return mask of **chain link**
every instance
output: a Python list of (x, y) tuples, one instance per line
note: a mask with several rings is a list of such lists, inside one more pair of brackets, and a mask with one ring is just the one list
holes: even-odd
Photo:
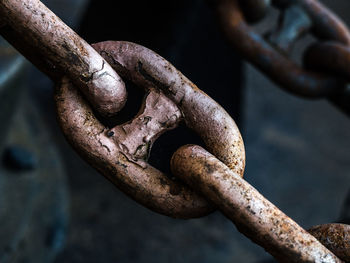
[[(266, 199), (242, 178), (245, 166), (245, 154), (243, 142), (237, 126), (224, 109), (199, 89), (168, 62), (147, 48), (128, 42), (103, 42), (90, 46), (60, 20), (38, 0), (2, 0), (0, 4), (0, 33), (40, 68), (57, 82), (56, 101), (59, 122), (65, 135), (74, 148), (93, 166), (130, 197), (154, 211), (177, 218), (189, 218), (203, 216), (217, 208), (236, 225), (239, 230), (282, 262), (336, 262), (349, 261), (349, 225), (327, 225), (315, 227), (308, 233)], [(216, 5), (224, 29), (234, 47), (245, 57), (288, 91), (308, 98), (327, 97), (345, 109), (349, 103), (350, 93), (345, 84), (349, 76), (348, 68), (350, 35), (345, 25), (332, 13), (317, 1), (311, 0), (240, 0), (212, 0)], [(208, 151), (198, 146), (184, 146), (173, 155), (171, 166), (173, 173), (187, 185), (169, 177), (147, 163), (152, 145), (161, 134), (176, 127), (182, 121), (200, 135), (205, 143)], [(146, 95), (139, 113), (130, 122), (111, 128), (102, 125), (95, 116), (89, 104), (75, 87), (79, 88), (97, 110), (106, 115), (119, 111), (126, 102), (125, 86), (119, 75), (146, 89)], [(274, 42), (277, 49), (250, 28), (247, 22), (258, 22), (265, 16), (271, 4), (281, 9), (285, 16), (281, 28), (269, 37)], [(335, 41), (315, 44), (305, 54), (305, 67), (299, 66), (282, 53), (288, 51), (301, 35), (310, 32), (319, 38)], [(293, 14), (304, 19), (295, 24)], [(336, 59), (337, 63), (328, 63)]]
[(104, 42), (93, 45), (96, 49), (113, 67), (120, 75), (145, 89), (147, 94), (139, 113), (132, 121), (115, 127), (111, 129), (103, 126), (93, 115), (91, 110), (76, 93), (69, 83), (65, 81), (58, 90), (57, 101), (59, 120), (67, 138), (76, 149), (95, 167), (123, 191), (139, 202), (153, 210), (163, 214), (178, 218), (188, 218), (201, 216), (211, 211), (211, 206), (187, 187), (170, 179), (166, 175), (149, 165), (147, 161), (153, 143), (161, 134), (176, 127), (182, 120), (201, 137), (209, 150), (234, 171), (243, 176), (245, 164), (245, 154), (243, 142), (237, 126), (225, 110), (200, 90), (168, 62), (152, 51), (139, 45), (127, 42)]
[[(66, 78), (58, 87), (56, 98), (59, 122), (67, 139), (83, 158), (102, 173), (121, 190), (138, 202), (155, 211), (176, 218), (188, 218), (206, 215), (215, 208), (220, 209), (238, 228), (244, 234), (280, 260), (291, 262), (342, 262), (319, 242), (267, 200), (256, 190), (242, 179), (245, 160), (243, 143), (239, 132), (233, 121), (223, 109), (174, 68), (171, 64), (150, 50), (136, 44), (127, 42), (109, 42), (94, 44), (96, 49), (114, 68), (121, 76), (145, 88), (147, 95), (137, 116), (129, 122), (110, 129), (102, 125), (93, 115), (92, 110)], [(189, 146), (181, 149), (173, 156), (171, 168), (176, 176), (186, 182), (191, 188), (171, 179), (147, 163), (147, 158), (153, 143), (159, 135), (175, 127), (183, 119), (187, 125), (201, 136), (212, 155), (198, 146)], [(206, 196), (204, 201), (201, 196)]]

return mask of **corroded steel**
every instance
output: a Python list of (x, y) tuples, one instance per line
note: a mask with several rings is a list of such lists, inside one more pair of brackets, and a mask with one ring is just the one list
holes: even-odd
[(63, 80), (58, 90), (56, 98), (59, 121), (65, 135), (75, 149), (97, 169), (123, 191), (139, 202), (155, 211), (174, 217), (188, 218), (201, 216), (211, 211), (213, 207), (188, 188), (170, 178), (147, 163), (147, 158), (153, 143), (163, 132), (175, 128), (179, 122), (183, 120), (187, 126), (197, 132), (206, 144), (209, 150), (234, 171), (243, 176), (245, 161), (244, 145), (239, 130), (234, 122), (224, 109), (199, 89), (168, 62), (152, 51), (139, 45), (128, 42), (103, 42), (93, 46), (113, 67), (119, 74), (145, 89), (147, 94), (140, 111), (135, 118), (131, 121), (110, 129), (101, 124), (93, 114), (91, 109), (67, 79)]
[(104, 59), (89, 45), (64, 23), (51, 11), (42, 3), (38, 0), (28, 0), (24, 1), (12, 0), (2, 0), (0, 4), (0, 16), (7, 24), (0, 29), (0, 34), (2, 35), (24, 55), (48, 75), (55, 79), (59, 78), (66, 75), (78, 86), (93, 105), (96, 105), (96, 109), (104, 115), (109, 115), (118, 112), (123, 106), (126, 96), (125, 86), (121, 79)]
[(311, 235), (277, 208), (248, 183), (214, 156), (199, 146), (188, 145), (179, 149), (173, 156), (171, 163), (171, 167), (174, 174), (204, 196), (219, 208), (223, 213), (227, 217), (235, 224), (239, 231), (248, 237), (254, 242), (261, 246), (281, 262), (293, 262), (297, 263), (308, 262), (342, 262)]
[(308, 231), (314, 236), (325, 246), (341, 259), (346, 262), (350, 262), (350, 226), (343, 224), (324, 224), (326, 225), (321, 225), (313, 227)]

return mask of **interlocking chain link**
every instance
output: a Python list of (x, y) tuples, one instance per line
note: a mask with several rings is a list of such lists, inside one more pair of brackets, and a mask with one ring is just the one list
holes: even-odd
[[(124, 192), (138, 202), (157, 212), (174, 217), (187, 218), (203, 216), (218, 208), (237, 226), (242, 233), (261, 246), (282, 262), (336, 262), (349, 261), (348, 245), (349, 237), (349, 225), (329, 225), (316, 227), (310, 230), (311, 235), (271, 203), (243, 179), (245, 163), (244, 145), (238, 128), (224, 109), (198, 88), (164, 59), (147, 48), (128, 42), (103, 42), (90, 46), (60, 20), (38, 0), (2, 0), (0, 4), (0, 33), (40, 68), (57, 82), (56, 99), (58, 118), (65, 136), (77, 151), (93, 166)], [(259, 21), (266, 13), (270, 0), (248, 0), (239, 2), (235, 0), (217, 0), (216, 3), (227, 33), (240, 52), (290, 91), (308, 97), (334, 96), (345, 91), (343, 79), (325, 75), (299, 67), (279, 51), (290, 48), (290, 43), (299, 38), (298, 29), (303, 28), (303, 32), (312, 28), (317, 36), (338, 41), (334, 43), (327, 43), (310, 48), (305, 58), (308, 67), (314, 67), (315, 56), (324, 49), (335, 50), (328, 59), (339, 58), (339, 63), (331, 68), (325, 63), (316, 65), (322, 69), (339, 70), (345, 79), (348, 75), (343, 58), (349, 51), (342, 46), (349, 44), (349, 33), (340, 21), (316, 1), (308, 0), (294, 0), (310, 17), (297, 25), (286, 24), (287, 31), (294, 32), (288, 41), (280, 41), (279, 34), (272, 36), (281, 50), (277, 51), (250, 29), (244, 18), (241, 6), (250, 21)], [(183, 146), (174, 155), (171, 162), (172, 172), (186, 184), (167, 176), (147, 163), (152, 144), (161, 134), (176, 127), (182, 121), (198, 133), (206, 144), (207, 150), (195, 145)], [(108, 129), (96, 118), (90, 105), (106, 115), (117, 112), (124, 106), (126, 99), (125, 85), (119, 75), (146, 89), (146, 95), (138, 115), (129, 122)], [(291, 1), (276, 1), (272, 4), (287, 9)], [(337, 255), (336, 256), (318, 241), (315, 236)], [(291, 10), (299, 14), (301, 9)]]
[(212, 207), (190, 189), (179, 183), (172, 180), (164, 174), (147, 163), (148, 156), (155, 140), (163, 133), (176, 127), (182, 120), (202, 138), (209, 150), (234, 171), (243, 176), (245, 161), (245, 155), (243, 142), (239, 130), (234, 122), (224, 109), (199, 89), (164, 59), (150, 50), (138, 45), (127, 42), (104, 42), (94, 45), (95, 49), (110, 63), (119, 74), (145, 89), (147, 94), (140, 110), (136, 117), (131, 121), (110, 129), (102, 125), (94, 116), (90, 108), (66, 80), (60, 86), (56, 100), (59, 118), (64, 133), (73, 146), (96, 168), (123, 191), (140, 203), (160, 213), (179, 218), (188, 218), (202, 216), (212, 211)]
[[(110, 129), (102, 125), (94, 116), (89, 106), (66, 78), (58, 87), (56, 99), (59, 120), (64, 133), (68, 140), (84, 159), (101, 172), (120, 189), (138, 202), (157, 212), (174, 217), (186, 218), (202, 216), (211, 211), (213, 207), (219, 209), (237, 226), (240, 231), (281, 261), (290, 262), (342, 262), (316, 239), (272, 204), (250, 185), (242, 179), (245, 161), (243, 142), (239, 132), (233, 121), (223, 109), (174, 68), (171, 64), (152, 51), (131, 42), (109, 42), (94, 44), (95, 48), (112, 66), (123, 77), (146, 89), (146, 96), (140, 111), (132, 121)], [(180, 149), (173, 155), (171, 167), (175, 175), (188, 184), (191, 188), (170, 179), (146, 162), (152, 143), (162, 133), (175, 127), (181, 119), (201, 136), (211, 154), (199, 146), (188, 146)], [(204, 202), (203, 197), (210, 203)]]

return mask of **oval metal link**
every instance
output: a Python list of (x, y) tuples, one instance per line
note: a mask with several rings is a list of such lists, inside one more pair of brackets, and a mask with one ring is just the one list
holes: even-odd
[(239, 131), (235, 123), (223, 108), (198, 88), (178, 71), (167, 61), (149, 49), (130, 42), (109, 42), (96, 43), (94, 47), (111, 65), (120, 75), (145, 88), (148, 93), (140, 111), (135, 118), (131, 121), (110, 129), (104, 126), (97, 120), (89, 106), (68, 80), (64, 80), (58, 89), (56, 98), (59, 121), (65, 135), (74, 148), (93, 166), (103, 174), (120, 189), (138, 202), (155, 211), (169, 216), (184, 218), (198, 217), (207, 214), (213, 210), (212, 206), (186, 186), (174, 181), (147, 163), (147, 158), (153, 142), (165, 131), (175, 128), (182, 118), (188, 126), (199, 134), (210, 151), (234, 171), (243, 176), (245, 161), (244, 145)]

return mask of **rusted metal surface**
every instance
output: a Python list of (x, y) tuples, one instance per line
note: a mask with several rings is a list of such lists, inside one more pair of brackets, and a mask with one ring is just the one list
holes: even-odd
[(11, 0), (2, 0), (0, 4), (0, 15), (7, 24), (0, 29), (0, 33), (23, 54), (45, 73), (54, 79), (67, 75), (82, 91), (91, 103), (96, 106), (96, 109), (104, 115), (109, 115), (118, 112), (123, 106), (126, 96), (125, 86), (122, 80), (98, 53), (65, 24), (39, 0), (29, 0), (25, 1)]
[(316, 238), (309, 234), (296, 223), (265, 198), (255, 189), (237, 174), (200, 146), (189, 145), (181, 148), (174, 154), (171, 162), (171, 166), (173, 173), (199, 192), (207, 199), (217, 206), (223, 213), (227, 217), (235, 224), (239, 231), (248, 237), (254, 242), (261, 246), (281, 262), (309, 262), (342, 262), (319, 242)]
[(146, 90), (147, 95), (138, 115), (131, 121), (110, 129), (102, 125), (93, 114), (91, 108), (78, 93), (67, 79), (63, 80), (58, 90), (56, 98), (59, 121), (65, 135), (70, 142), (84, 158), (123, 191), (139, 202), (153, 210), (170, 216), (186, 218), (202, 216), (213, 210), (212, 206), (191, 190), (178, 182), (171, 179), (146, 162), (153, 143), (163, 132), (175, 128), (179, 122), (183, 120), (187, 126), (198, 133), (211, 151), (222, 161), (243, 177), (245, 161), (244, 145), (237, 126), (224, 109), (199, 89), (164, 59), (147, 48), (128, 42), (102, 42), (94, 46), (99, 52), (113, 67), (120, 74)]
[[(189, 218), (203, 216), (218, 208), (235, 224), (239, 230), (282, 262), (342, 262), (316, 239), (293, 221), (242, 179), (245, 166), (245, 154), (243, 142), (237, 126), (224, 109), (199, 89), (164, 59), (147, 48), (128, 42), (102, 42), (91, 47), (60, 20), (38, 0), (30, 0), (23, 2), (16, 0), (3, 0), (0, 5), (0, 12), (6, 24), (0, 22), (0, 33), (52, 78), (58, 81), (56, 99), (59, 122), (66, 137), (81, 156), (124, 192), (138, 202), (155, 211), (175, 218)], [(249, 0), (240, 4), (238, 0), (217, 0), (218, 10), (225, 30), (234, 46), (245, 56), (275, 81), (291, 92), (310, 98), (338, 95), (345, 90), (343, 79), (307, 70), (288, 59), (252, 30), (245, 21), (241, 8), (255, 9), (256, 13), (246, 17), (251, 21), (258, 21), (266, 14), (270, 1)], [(174, 173), (187, 183), (189, 187), (149, 165), (147, 161), (154, 142), (163, 133), (177, 127), (182, 121), (201, 136), (210, 153), (198, 146), (185, 146), (174, 154), (171, 167)], [(312, 22), (312, 29), (317, 36), (349, 44), (350, 35), (341, 21), (316, 1), (310, 0), (295, 1), (307, 14)], [(108, 115), (118, 112), (126, 103), (126, 92), (124, 84), (118, 74), (146, 90), (146, 95), (138, 114), (130, 121), (111, 128), (104, 125), (96, 118), (90, 104), (103, 114)], [(277, 39), (278, 45), (285, 49), (310, 27), (310, 21), (296, 25), (288, 23), (283, 29), (289, 30), (286, 45)], [(273, 1), (286, 10), (290, 10), (287, 2)], [(75, 87), (76, 85), (89, 100), (90, 105)], [(339, 245), (336, 249), (342, 249), (344, 255), (344, 245)], [(347, 236), (341, 240), (347, 242)]]
[(312, 98), (323, 97), (335, 93), (340, 90), (344, 89), (345, 86), (342, 80), (315, 72), (304, 69), (279, 52), (274, 48), (261, 36), (257, 33), (246, 23), (237, 0), (217, 0), (217, 10), (222, 27), (230, 42), (236, 50), (274, 81), (288, 91), (301, 96)]
[(350, 262), (350, 226), (343, 224), (324, 224), (326, 225), (321, 225), (313, 227), (308, 231), (314, 236), (326, 247), (330, 250), (341, 259), (346, 262)]

